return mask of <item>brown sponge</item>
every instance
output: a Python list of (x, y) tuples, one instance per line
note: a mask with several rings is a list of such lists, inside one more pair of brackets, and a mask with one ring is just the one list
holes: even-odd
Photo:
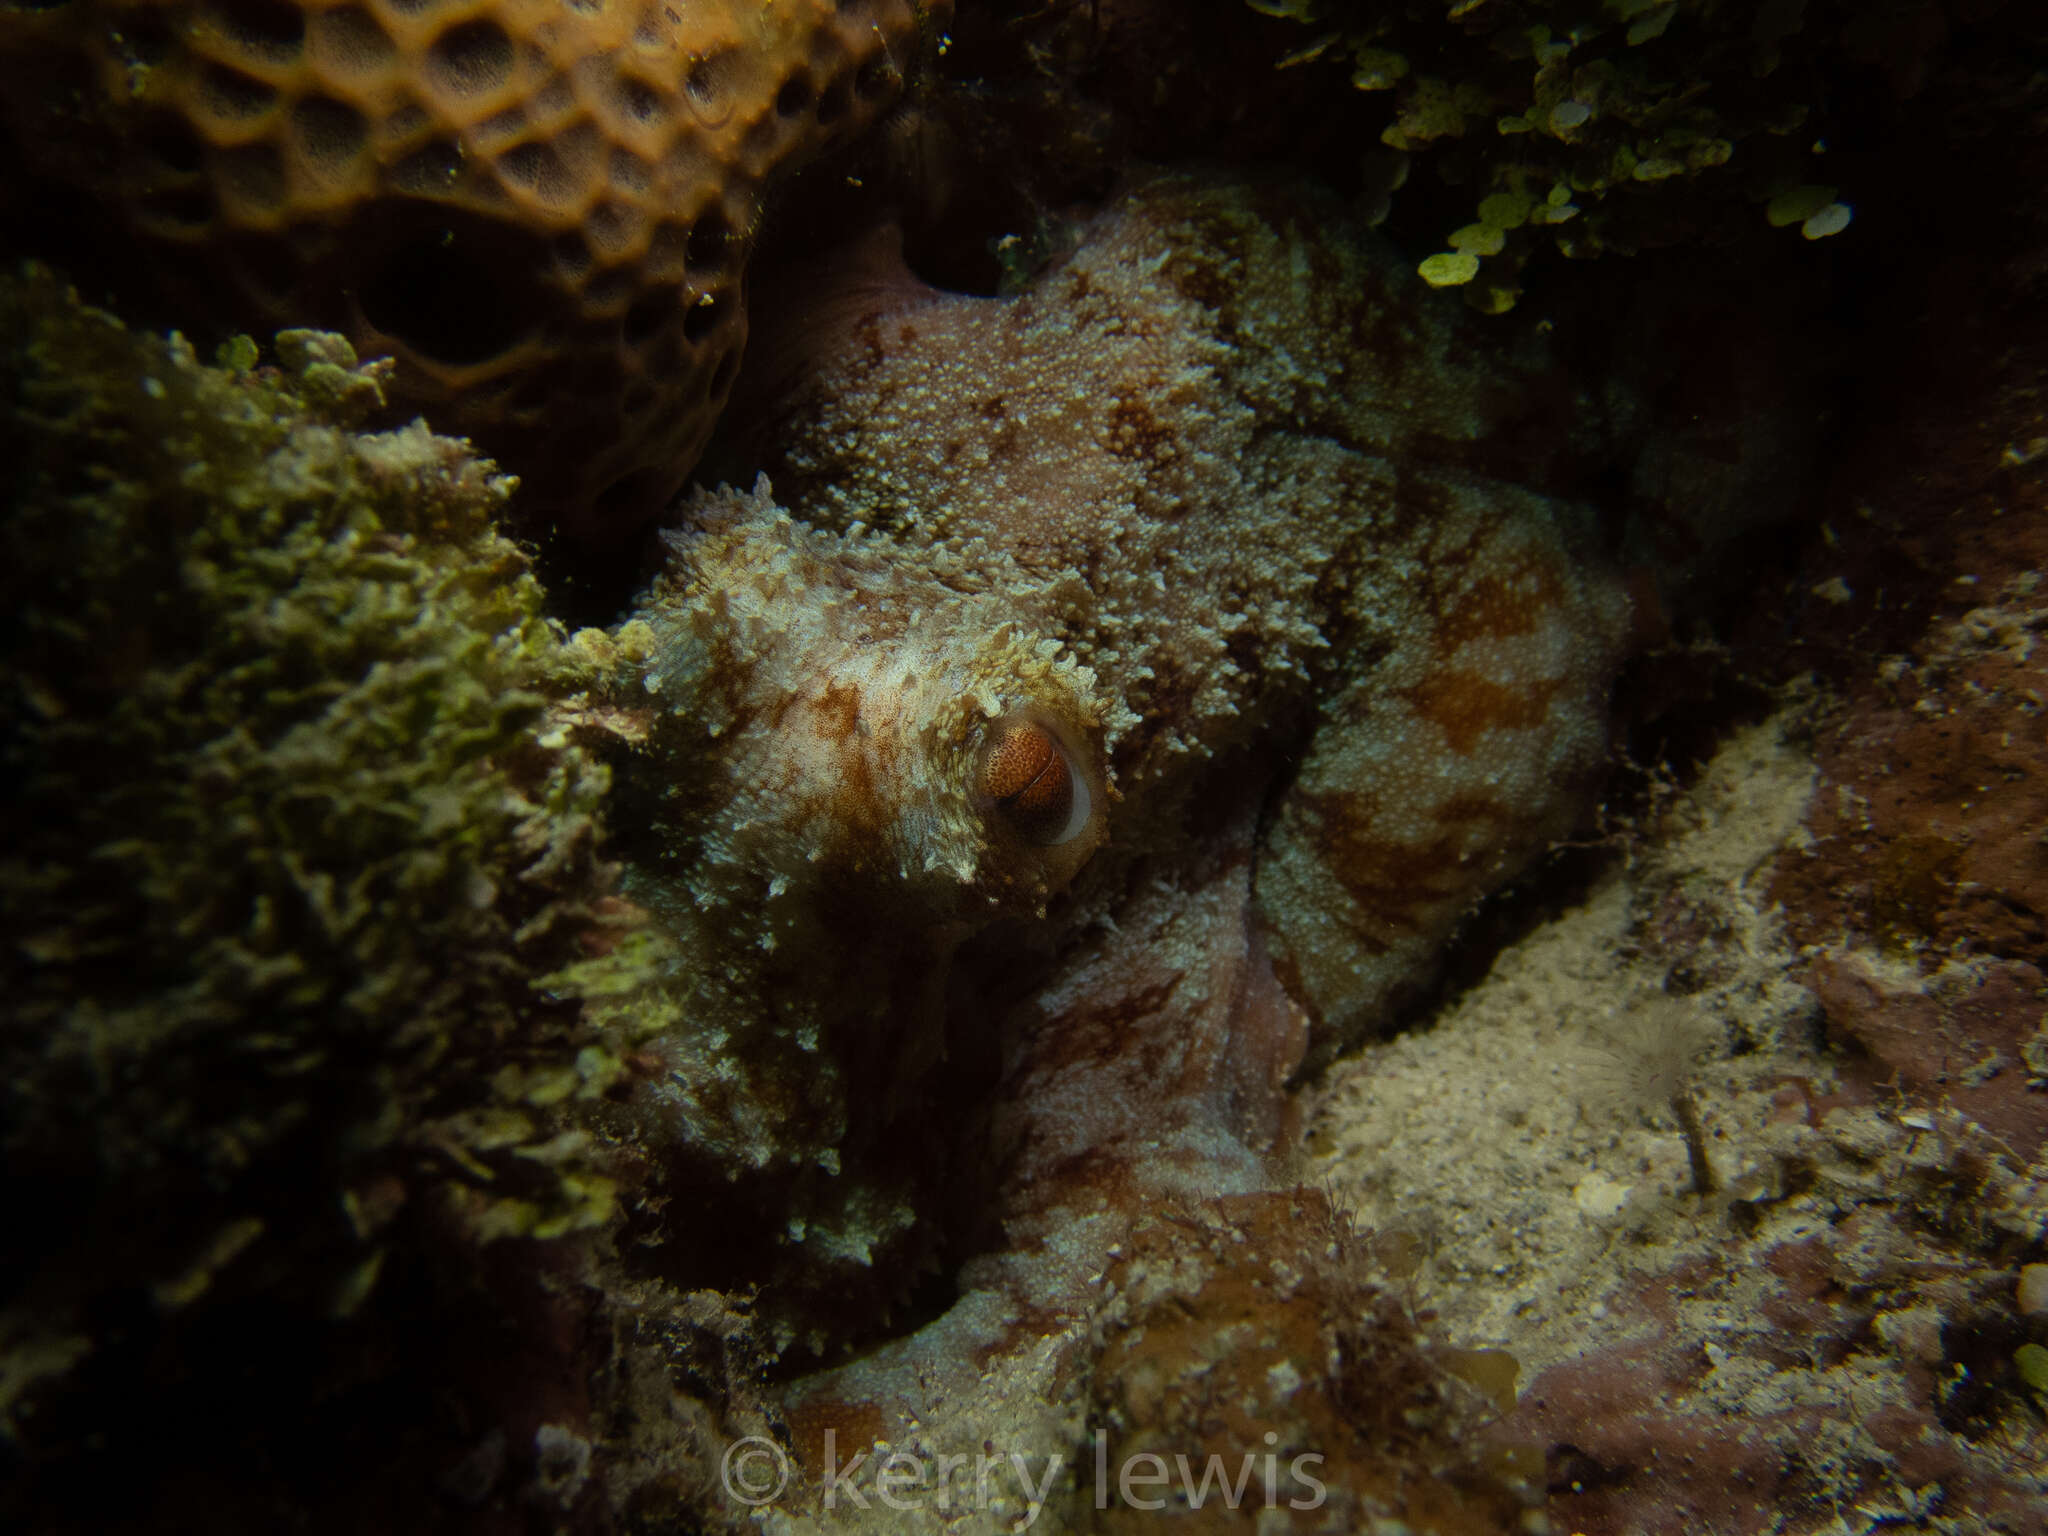
[(742, 269), (770, 180), (872, 122), (898, 94), (924, 28), (944, 24), (951, 0), (81, 0), (0, 2), (0, 113), (14, 141), (0, 164), (0, 204), (16, 226), (48, 229), (43, 255), (85, 247), (118, 291), (151, 290), (179, 324), (265, 331), (288, 325), (342, 330), (362, 354), (396, 356), (395, 398), (443, 431), (466, 434), (524, 478), (526, 512), (587, 540), (618, 538), (654, 513), (684, 480), (724, 403), (746, 334)]

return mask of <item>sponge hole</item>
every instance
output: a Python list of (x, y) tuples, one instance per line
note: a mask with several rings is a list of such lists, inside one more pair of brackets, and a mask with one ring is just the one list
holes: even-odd
[(365, 317), (376, 330), (401, 340), (427, 358), (455, 365), (485, 362), (510, 350), (523, 335), (513, 317), (521, 311), (514, 297), (504, 292), (486, 250), (489, 244), (503, 245), (508, 231), (492, 229), (487, 240), (451, 229), (429, 231), (396, 250), (359, 292)]
[[(131, 63), (147, 67), (163, 63), (177, 46), (177, 38), (168, 22), (156, 14), (137, 10), (124, 15), (117, 38), (118, 45)], [(31, 11), (55, 7), (28, 3), (25, 8)]]
[(165, 169), (179, 175), (188, 175), (199, 170), (203, 162), (203, 149), (201, 143), (186, 123), (167, 114), (160, 117), (150, 126), (143, 140), (149, 156)]
[(714, 207), (700, 216), (689, 229), (687, 265), (691, 273), (708, 276), (722, 272), (731, 261), (734, 243), (731, 224), (721, 209)]
[(498, 166), (506, 178), (528, 189), (545, 202), (558, 204), (572, 201), (578, 189), (560, 155), (550, 142), (530, 141), (512, 147), (499, 158)]
[(283, 204), (289, 194), (281, 155), (269, 142), (257, 142), (215, 152), (215, 166), (218, 183), (228, 199), (242, 204), (251, 210), (270, 211)]
[(460, 147), (450, 140), (438, 139), (429, 142), (394, 165), (390, 173), (393, 186), (402, 192), (415, 196), (445, 196), (459, 183), (463, 172), (464, 160)]
[(855, 76), (853, 88), (856, 95), (864, 101), (872, 102), (889, 94), (901, 76), (892, 62), (884, 52), (871, 58), (861, 65)]
[(248, 56), (286, 64), (297, 58), (304, 44), (305, 16), (302, 10), (281, 0), (210, 0), (204, 13), (216, 30)]
[(367, 141), (368, 125), (360, 114), (343, 102), (325, 96), (310, 96), (298, 102), (291, 111), (293, 130), (305, 162), (318, 174), (330, 177), (343, 173), (362, 151)]
[(310, 18), (312, 53), (319, 62), (337, 71), (354, 74), (374, 72), (385, 68), (395, 53), (394, 45), (375, 18), (360, 6), (348, 5), (317, 13)]
[(496, 89), (510, 77), (514, 56), (512, 41), (503, 28), (491, 20), (478, 18), (451, 28), (437, 38), (430, 49), (430, 75), (441, 88), (456, 96), (474, 96)]
[(812, 85), (805, 75), (795, 75), (782, 86), (775, 99), (775, 109), (778, 115), (787, 118), (793, 118), (802, 114), (810, 105), (812, 98)]
[(647, 275), (664, 280), (678, 279), (687, 272), (691, 236), (688, 227), (670, 220), (663, 220), (656, 225), (651, 234), (644, 264)]
[(711, 335), (722, 323), (729, 307), (723, 294), (711, 293), (705, 295), (687, 309), (684, 320), (684, 335), (691, 344), (699, 344)]
[(143, 220), (168, 232), (185, 233), (202, 228), (212, 221), (215, 209), (210, 190), (202, 185), (147, 192), (139, 200), (138, 207)]
[(852, 87), (849, 79), (843, 77), (830, 84), (820, 97), (815, 115), (819, 124), (828, 127), (842, 119), (850, 109), (852, 100)]
[(204, 71), (199, 93), (200, 103), (208, 115), (225, 122), (245, 121), (263, 115), (277, 99), (277, 91), (267, 83), (220, 64), (209, 64)]
[(731, 53), (718, 53), (696, 60), (690, 67), (685, 78), (685, 94), (693, 112), (705, 127), (721, 126), (730, 115), (734, 105), (731, 78), (735, 67)]
[(621, 323), (621, 338), (628, 347), (638, 348), (655, 338), (674, 311), (677, 297), (673, 290), (664, 288), (644, 295), (630, 306)]
[(629, 121), (646, 126), (660, 126), (669, 115), (669, 107), (660, 92), (647, 82), (632, 75), (620, 75), (617, 81), (617, 101), (620, 112)]

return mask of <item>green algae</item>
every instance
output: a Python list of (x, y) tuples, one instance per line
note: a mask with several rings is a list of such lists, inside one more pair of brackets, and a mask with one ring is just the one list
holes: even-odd
[[(340, 337), (286, 331), (271, 369), (239, 338), (208, 367), (183, 340), (132, 333), (34, 266), (0, 280), (0, 339), (11, 362), (0, 436), (13, 485), (0, 585), (6, 669), (0, 753), (10, 788), (0, 844), (6, 1153), (15, 1194), (0, 1273), (0, 1426), (21, 1434), (27, 1399), (95, 1353), (121, 1355), (139, 1304), (173, 1338), (179, 1316), (252, 1300), (309, 1319), (352, 1317), (375, 1301), (388, 1256), (435, 1237), (469, 1252), (498, 1237), (557, 1238), (607, 1221), (616, 1195), (594, 1141), (561, 1113), (566, 1102), (604, 1092), (620, 1075), (569, 995), (530, 984), (581, 955), (609, 876), (596, 851), (609, 774), (551, 716), (583, 681), (584, 655), (547, 617), (526, 554), (497, 528), (515, 482), (421, 423), (370, 432), (391, 364), (360, 365)], [(177, 1367), (204, 1376), (203, 1350)]]
[(1424, 276), (1438, 286), (1460, 286), (1473, 307), (1496, 314), (1514, 305), (1523, 268), (1546, 247), (1573, 259), (1625, 253), (1682, 242), (1721, 241), (1745, 226), (1797, 224), (1809, 241), (1842, 231), (1851, 212), (1824, 186), (1830, 75), (1844, 54), (1898, 76), (1912, 76), (1928, 43), (1916, 33), (1844, 6), (1801, 0), (1732, 8), (1707, 0), (1411, 0), (1392, 6), (1349, 0), (1247, 0), (1253, 9), (1314, 28), (1315, 42), (1280, 61), (1348, 67), (1358, 90), (1385, 94), (1389, 115), (1380, 142), (1427, 165), (1470, 196), (1478, 217), (1446, 238), (1450, 250), (1424, 259)]

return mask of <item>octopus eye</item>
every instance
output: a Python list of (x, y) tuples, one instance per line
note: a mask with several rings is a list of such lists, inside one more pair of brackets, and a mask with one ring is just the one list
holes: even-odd
[(1039, 847), (1054, 847), (1073, 839), (1088, 825), (1092, 810), (1090, 787), (1076, 771), (1062, 742), (1047, 727), (1028, 719), (1012, 719), (995, 726), (984, 748), (979, 773), (980, 792), (1021, 839)]

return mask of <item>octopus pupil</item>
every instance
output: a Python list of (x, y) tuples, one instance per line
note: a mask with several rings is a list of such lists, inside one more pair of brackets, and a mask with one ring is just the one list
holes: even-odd
[(1063, 802), (1068, 798), (1066, 794), (1067, 783), (1063, 765), (1056, 760), (1045, 764), (1028, 784), (1005, 800), (1007, 806), (1035, 813), (1049, 808), (1055, 798)]
[(1072, 778), (1063, 755), (1048, 733), (1037, 726), (1022, 724), (1010, 727), (995, 742), (984, 767), (983, 780), (985, 789), (1022, 833), (1035, 842), (1050, 843), (1064, 830), (1073, 802)]

